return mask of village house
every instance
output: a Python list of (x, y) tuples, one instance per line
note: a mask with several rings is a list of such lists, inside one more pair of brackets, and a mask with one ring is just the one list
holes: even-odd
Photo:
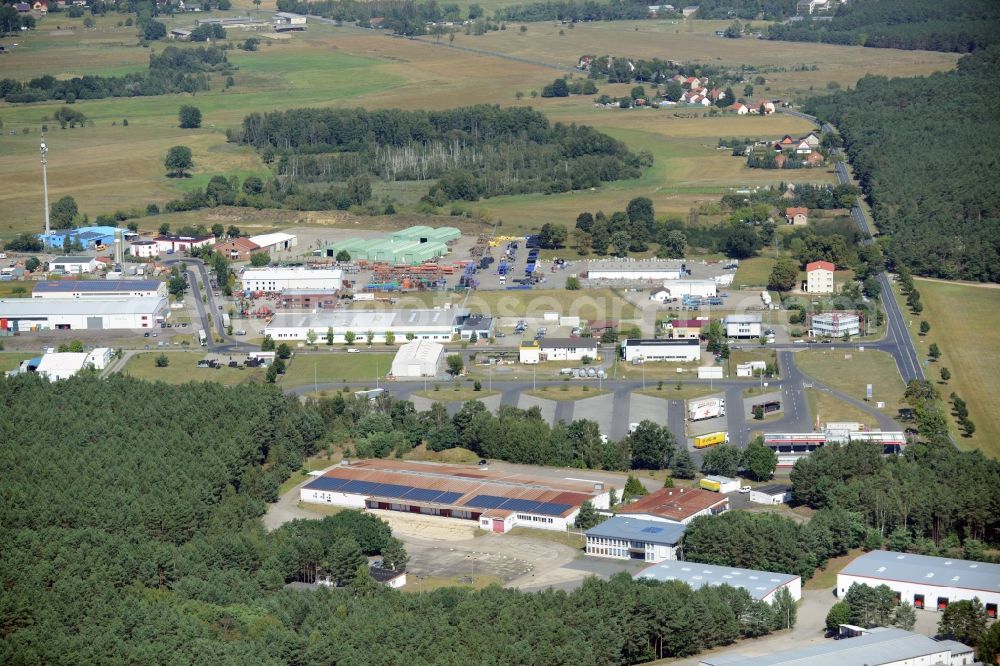
[(808, 222), (808, 208), (804, 207), (790, 207), (786, 209), (785, 217), (788, 223), (794, 225), (806, 225)]
[(737, 102), (727, 107), (727, 109), (734, 112), (738, 115), (748, 115), (749, 111), (748, 107), (741, 103)]

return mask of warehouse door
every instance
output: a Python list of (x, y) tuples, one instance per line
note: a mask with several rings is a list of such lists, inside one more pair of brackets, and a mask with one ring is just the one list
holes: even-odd
[(87, 316), (87, 329), (103, 329), (103, 318), (98, 316), (99, 317), (95, 317)]
[(498, 533), (504, 533), (504, 519), (498, 519), (494, 518), (492, 522), (492, 526), (493, 532)]

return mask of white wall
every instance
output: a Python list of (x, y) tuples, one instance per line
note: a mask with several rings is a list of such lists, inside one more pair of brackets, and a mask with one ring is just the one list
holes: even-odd
[(357, 494), (318, 490), (303, 488), (300, 491), (300, 498), (302, 502), (312, 503), (329, 504), (343, 507), (364, 509), (366, 507), (365, 500), (365, 496)]
[(595, 358), (598, 350), (589, 348), (546, 348), (539, 351), (546, 356), (547, 361), (580, 361), (586, 356), (591, 358)]
[(842, 599), (851, 585), (855, 582), (872, 586), (885, 585), (901, 595), (901, 601), (913, 604), (915, 594), (924, 594), (924, 608), (930, 610), (936, 610), (938, 597), (946, 597), (950, 603), (962, 600), (970, 600), (977, 596), (984, 605), (988, 603), (1000, 605), (1000, 591), (975, 590), (923, 583), (916, 583), (842, 574), (838, 574), (837, 581), (837, 595)]
[(625, 361), (629, 362), (641, 356), (647, 360), (657, 361), (693, 362), (700, 359), (700, 345), (647, 345), (643, 346), (625, 346)]
[[(264, 329), (264, 334), (269, 335), (276, 340), (306, 340), (310, 329), (306, 327), (275, 327), (269, 326)], [(433, 330), (413, 331), (417, 339), (426, 339), (441, 342), (452, 341), (453, 331), (450, 327), (445, 330), (441, 329)], [(395, 336), (395, 344), (401, 344), (408, 341), (404, 338), (407, 332), (406, 328), (392, 328)], [(353, 344), (357, 346), (367, 345), (366, 330), (352, 330), (357, 335)], [(334, 328), (334, 344), (344, 344), (347, 329)], [(375, 329), (373, 343), (385, 344), (385, 331)], [(325, 341), (327, 327), (313, 329), (319, 337), (319, 341)]]
[(749, 501), (753, 503), (764, 504), (781, 504), (789, 500), (791, 495), (790, 491), (779, 495), (773, 496), (755, 491), (751, 491), (749, 497)]
[[(588, 555), (613, 559), (628, 560), (632, 559), (628, 549), (630, 544), (630, 540), (613, 539), (602, 537), (594, 537), (588, 536), (585, 550)], [(636, 540), (636, 543), (642, 543), (645, 547), (645, 557), (644, 561), (654, 563), (670, 560), (677, 560), (678, 549), (674, 547), (660, 544), (652, 544)]]
[(783, 587), (788, 589), (793, 599), (797, 601), (801, 599), (801, 578), (797, 577), (796, 578), (784, 585), (777, 588), (770, 594), (766, 596), (763, 600), (773, 604), (777, 592)]
[(521, 347), (519, 350), (519, 361), (523, 364), (536, 364), (540, 362), (540, 349), (536, 347)]

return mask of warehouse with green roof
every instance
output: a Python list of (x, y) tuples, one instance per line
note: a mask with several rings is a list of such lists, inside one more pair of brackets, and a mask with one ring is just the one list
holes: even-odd
[(449, 251), (447, 243), (459, 239), (462, 233), (454, 227), (433, 228), (421, 225), (417, 225), (394, 233), (387, 237), (370, 239), (352, 238), (327, 244), (323, 253), (325, 257), (334, 258), (342, 251), (346, 251), (354, 261), (360, 260), (398, 264), (417, 264), (433, 260), (446, 255)]

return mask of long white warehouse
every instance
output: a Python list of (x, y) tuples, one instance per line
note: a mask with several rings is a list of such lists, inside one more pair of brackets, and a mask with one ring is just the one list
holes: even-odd
[(341, 289), (343, 273), (340, 269), (275, 268), (246, 269), (241, 276), (243, 290), (251, 292), (279, 292), (290, 289), (331, 290)]
[(421, 339), (412, 341), (402, 345), (397, 352), (391, 367), (391, 372), (394, 377), (403, 378), (434, 377), (437, 372), (437, 367), (444, 348), (440, 343)]
[(754, 599), (773, 603), (776, 593), (783, 588), (787, 588), (793, 600), (798, 601), (801, 597), (801, 579), (798, 575), (753, 570), (716, 565), (711, 565), (685, 561), (665, 561), (646, 568), (636, 574), (634, 578), (655, 580), (664, 582), (674, 580), (686, 583), (694, 590), (706, 585), (715, 586), (726, 584), (733, 587), (746, 589)]
[(863, 554), (846, 566), (837, 576), (837, 594), (842, 599), (853, 583), (862, 583), (871, 586), (886, 585), (898, 594), (900, 601), (909, 603), (916, 607), (942, 611), (951, 603), (978, 597), (991, 618), (996, 618), (1000, 601), (1000, 565), (988, 563), (877, 550)]
[(117, 299), (135, 297), (167, 297), (167, 287), (165, 282), (158, 280), (51, 280), (37, 283), (32, 293), (32, 298), (39, 299), (51, 298), (56, 299), (106, 299), (113, 298)]
[(622, 355), (626, 362), (664, 361), (681, 362), (692, 362), (700, 360), (700, 344), (698, 338), (692, 339), (626, 339), (621, 343)]
[(141, 297), (112, 300), (84, 299), (22, 299), (0, 300), (0, 330), (15, 332), (58, 329), (62, 330), (139, 329), (155, 327), (169, 315), (168, 299), (156, 297)]
[(459, 328), (462, 318), (457, 310), (433, 309), (379, 312), (357, 311), (319, 311), (312, 313), (277, 313), (264, 329), (265, 335), (269, 335), (275, 340), (306, 340), (310, 331), (314, 331), (321, 339), (332, 329), (334, 343), (345, 343), (347, 334), (353, 333), (357, 344), (366, 344), (368, 332), (372, 334), (374, 342), (384, 343), (386, 332), (392, 331), (396, 343), (403, 344), (408, 333), (416, 340), (450, 341)]

